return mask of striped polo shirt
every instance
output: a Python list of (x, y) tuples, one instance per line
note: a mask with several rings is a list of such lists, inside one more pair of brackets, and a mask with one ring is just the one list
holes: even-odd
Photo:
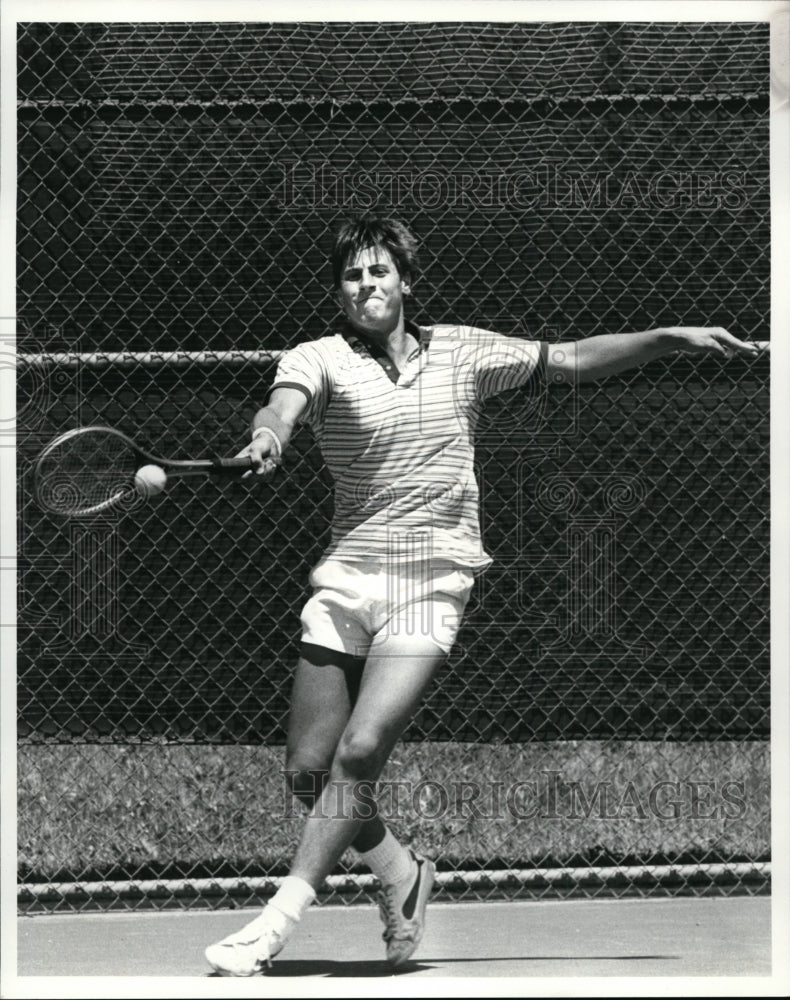
[(407, 322), (407, 329), (420, 343), (400, 372), (379, 347), (351, 330), (300, 344), (282, 355), (270, 392), (279, 386), (302, 390), (308, 403), (299, 421), (311, 428), (334, 483), (335, 509), (327, 557), (356, 561), (380, 558), (396, 565), (440, 558), (479, 571), (492, 561), (483, 548), (479, 523), (479, 493), (474, 471), (474, 432), (485, 400), (501, 392), (525, 385), (545, 369), (546, 345), (467, 326), (439, 325), (421, 328)]

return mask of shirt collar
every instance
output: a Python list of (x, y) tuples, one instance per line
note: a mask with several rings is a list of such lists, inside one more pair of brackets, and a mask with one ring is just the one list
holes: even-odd
[[(375, 360), (388, 359), (386, 352), (373, 340), (354, 328), (346, 321), (341, 331), (343, 336), (351, 348), (358, 352), (367, 351)], [(427, 351), (432, 335), (432, 329), (420, 327), (411, 320), (405, 320), (404, 325), (405, 330), (417, 340), (419, 345), (409, 356), (408, 360), (412, 361), (422, 353)]]

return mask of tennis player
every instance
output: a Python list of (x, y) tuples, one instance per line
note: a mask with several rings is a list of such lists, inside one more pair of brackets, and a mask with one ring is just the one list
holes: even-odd
[(434, 880), (434, 863), (400, 844), (375, 809), (375, 784), (389, 756), (452, 647), (475, 577), (492, 562), (482, 546), (478, 513), (478, 489), (473, 470), (475, 426), (485, 400), (508, 389), (600, 379), (678, 351), (693, 354), (757, 354), (758, 348), (719, 328), (670, 327), (629, 334), (604, 335), (550, 345), (462, 325), (417, 326), (403, 314), (416, 271), (416, 244), (411, 232), (397, 220), (369, 215), (342, 224), (331, 253), (335, 291), (346, 322), (342, 332), (298, 345), (282, 357), (266, 405), (254, 416), (249, 453), (257, 473), (270, 478), (299, 423), (310, 427), (334, 482), (335, 511), (329, 547), (311, 574), (312, 595), (303, 609), (301, 648), (294, 679), (288, 731), (286, 772), (292, 793), (307, 807), (306, 822), (288, 875), (261, 914), (240, 931), (205, 949), (208, 962), (221, 974), (246, 977), (262, 971), (284, 945), (346, 849), (351, 845), (381, 883), (380, 908), (387, 959), (393, 968), (409, 960), (423, 936), (426, 906)]

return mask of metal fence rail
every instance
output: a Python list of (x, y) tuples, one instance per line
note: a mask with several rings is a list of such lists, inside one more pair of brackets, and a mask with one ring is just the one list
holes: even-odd
[[(765, 25), (376, 25), (300, 25), (21, 25), (18, 43), (19, 759), (21, 903), (82, 908), (79, 886), (101, 886), (102, 905), (138, 905), (148, 895), (192, 905), (194, 886), (218, 886), (212, 901), (253, 898), (282, 875), (299, 821), (284, 798), (279, 755), (308, 571), (326, 543), (332, 493), (320, 456), (307, 433), (298, 434), (282, 475), (272, 487), (182, 485), (112, 517), (64, 522), (38, 508), (30, 484), (30, 466), (40, 447), (64, 427), (98, 422), (120, 427), (160, 454), (234, 454), (243, 443), (282, 349), (323, 334), (335, 321), (326, 257), (328, 230), (346, 212), (375, 205), (407, 219), (421, 238), (423, 267), (412, 315), (419, 322), (463, 322), (550, 341), (678, 323), (722, 325), (743, 338), (769, 339), (768, 33)], [(438, 858), (443, 889), (464, 895), (556, 891), (570, 869), (588, 892), (695, 885), (702, 870), (725, 891), (762, 891), (768, 867), (768, 357), (753, 361), (674, 358), (600, 384), (499, 399), (487, 411), (477, 443), (483, 529), (495, 565), (478, 583), (457, 647), (386, 774), (404, 799), (390, 804), (394, 826)], [(349, 856), (331, 886), (346, 901), (369, 888)], [(339, 892), (350, 871), (355, 891)]]

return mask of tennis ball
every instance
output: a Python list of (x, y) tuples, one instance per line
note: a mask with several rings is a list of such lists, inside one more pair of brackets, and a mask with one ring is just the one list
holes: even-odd
[(157, 495), (162, 492), (165, 487), (167, 481), (167, 477), (165, 471), (157, 465), (149, 464), (138, 469), (135, 475), (134, 481), (136, 490), (139, 495), (146, 498)]

